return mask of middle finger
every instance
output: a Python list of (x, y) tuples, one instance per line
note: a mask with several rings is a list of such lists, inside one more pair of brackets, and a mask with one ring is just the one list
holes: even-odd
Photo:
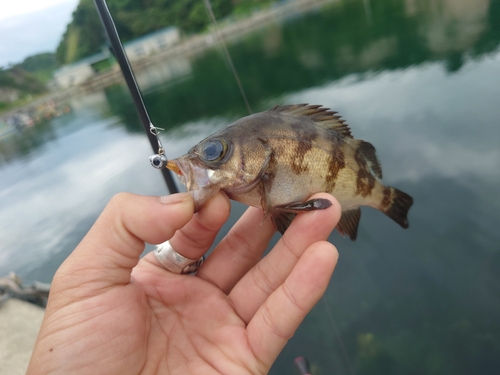
[(220, 288), (224, 292), (228, 294), (233, 287), (261, 258), (271, 238), (276, 230), (271, 220), (267, 220), (262, 222), (264, 215), (261, 209), (250, 206), (229, 232), (221, 241), (210, 255), (197, 273), (198, 276), (210, 282)]

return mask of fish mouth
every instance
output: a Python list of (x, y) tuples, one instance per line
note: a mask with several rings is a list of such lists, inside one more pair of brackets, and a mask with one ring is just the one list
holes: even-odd
[(184, 175), (178, 164), (173, 160), (169, 160), (167, 163), (166, 167), (170, 170), (179, 175), (179, 176), (183, 176)]
[(220, 187), (211, 184), (210, 179), (211, 174), (209, 169), (195, 164), (185, 157), (179, 157), (181, 158), (168, 160), (166, 167), (170, 170), (176, 173), (182, 184), (184, 184), (193, 197), (195, 204), (195, 213), (214, 195), (220, 190)]
[(182, 165), (178, 160), (174, 159), (173, 160), (169, 160), (166, 167), (176, 174), (184, 185), (186, 185), (187, 181), (186, 180), (186, 176), (190, 176), (189, 175), (185, 169), (184, 171)]
[(188, 191), (199, 190), (207, 187), (211, 185), (210, 180), (210, 170), (203, 166), (199, 166), (191, 160), (185, 157), (179, 157), (181, 158), (173, 159), (168, 161), (166, 167), (170, 170), (177, 174), (178, 177), (181, 181), (186, 187)]

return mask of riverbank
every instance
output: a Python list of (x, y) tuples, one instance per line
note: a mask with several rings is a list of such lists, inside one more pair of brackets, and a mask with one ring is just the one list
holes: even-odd
[[(259, 28), (275, 22), (280, 22), (290, 17), (330, 3), (338, 2), (340, 0), (291, 0), (278, 3), (267, 9), (254, 12), (249, 16), (245, 18), (236, 20), (232, 19), (225, 20), (218, 24), (218, 28), (213, 27), (208, 32), (184, 38), (180, 43), (166, 50), (137, 61), (132, 64), (132, 68), (137, 72), (152, 65), (172, 59), (194, 56), (207, 50), (220, 43), (220, 38), (227, 43), (234, 42), (245, 35)], [(80, 85), (81, 90), (87, 92), (97, 90), (116, 83), (125, 81), (119, 69), (112, 69), (110, 70), (96, 74)]]
[[(229, 19), (221, 22), (217, 30), (213, 27), (208, 32), (184, 38), (180, 43), (162, 52), (146, 57), (131, 64), (136, 73), (152, 65), (178, 58), (194, 56), (207, 50), (218, 44), (221, 37), (228, 44), (256, 29), (285, 19), (338, 0), (292, 0), (278, 3), (267, 9), (258, 11), (243, 19)], [(125, 82), (117, 64), (111, 69), (97, 73), (81, 84), (64, 90), (59, 90), (38, 98), (20, 107), (11, 109), (0, 114), (0, 136), (16, 130), (15, 124), (19, 118), (29, 124), (32, 120), (36, 123), (36, 119), (44, 111), (39, 108), (46, 108), (51, 106), (62, 107), (68, 98), (99, 90), (111, 85)]]

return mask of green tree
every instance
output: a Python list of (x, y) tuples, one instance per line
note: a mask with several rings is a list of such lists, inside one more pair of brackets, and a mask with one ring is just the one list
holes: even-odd
[[(113, 16), (117, 30), (123, 42), (127, 41), (168, 26), (177, 26), (185, 35), (202, 31), (209, 25), (210, 21), (202, 0), (108, 0), (108, 6)], [(81, 0), (73, 13), (71, 22), (68, 26), (56, 51), (56, 59), (59, 64), (68, 64), (99, 52), (105, 43), (104, 32), (93, 0)], [(212, 8), (217, 18), (221, 19), (229, 15), (234, 9), (232, 0), (212, 0)], [(244, 0), (239, 3), (249, 3), (256, 4), (260, 2), (269, 0)]]
[(55, 68), (56, 64), (55, 57), (54, 53), (49, 52), (45, 52), (30, 56), (24, 59), (25, 60), (18, 65), (19, 67), (29, 72), (33, 73), (42, 70), (51, 69)]
[(16, 66), (32, 74), (42, 83), (47, 83), (52, 77), (53, 73), (56, 68), (56, 61), (54, 53), (47, 52), (34, 55), (28, 57), (22, 62)]
[(10, 88), (19, 90), (22, 94), (38, 94), (44, 92), (46, 89), (45, 85), (42, 83), (34, 76), (31, 73), (27, 72), (18, 66), (14, 66), (13, 68), (7, 69), (0, 68), (0, 87), (6, 88)]
[(73, 13), (71, 22), (68, 26), (56, 51), (56, 59), (59, 64), (68, 64), (99, 52), (104, 41), (104, 36), (102, 32), (102, 27), (93, 0), (80, 0), (76, 10)]

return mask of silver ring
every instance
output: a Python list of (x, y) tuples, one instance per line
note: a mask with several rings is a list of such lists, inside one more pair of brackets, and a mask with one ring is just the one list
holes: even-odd
[(161, 264), (169, 271), (173, 273), (182, 274), (188, 274), (196, 272), (203, 262), (204, 258), (203, 256), (198, 259), (190, 259), (185, 257), (180, 254), (170, 245), (169, 241), (164, 242), (164, 243), (157, 245), (154, 251), (156, 257)]

